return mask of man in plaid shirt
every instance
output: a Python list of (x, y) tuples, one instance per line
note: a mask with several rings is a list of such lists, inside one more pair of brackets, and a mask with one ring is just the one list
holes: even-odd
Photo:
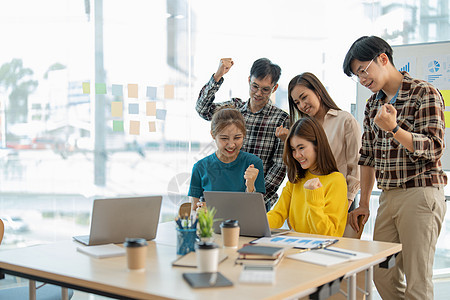
[(219, 89), (224, 80), (223, 77), (230, 69), (234, 63), (231, 58), (222, 58), (220, 62), (218, 69), (205, 86), (201, 89), (196, 105), (196, 110), (203, 119), (207, 120), (211, 120), (212, 116), (217, 109), (223, 106), (234, 106), (241, 112), (245, 119), (247, 131), (247, 135), (241, 150), (257, 155), (263, 161), (266, 192), (264, 196), (265, 200), (266, 210), (268, 211), (277, 200), (278, 196), (276, 193), (286, 174), (286, 167), (284, 166), (282, 158), (284, 143), (279, 139), (275, 135), (276, 128), (282, 126), (285, 128), (289, 127), (288, 113), (271, 104), (270, 99), (271, 94), (277, 90), (281, 71), (280, 67), (266, 58), (262, 58), (255, 61), (250, 71), (250, 75), (248, 79), (249, 85), (249, 100), (245, 102), (238, 98), (233, 98), (229, 101), (220, 103), (214, 103), (215, 94)]
[(374, 93), (368, 100), (365, 108), (364, 127), (359, 163), (361, 167), (361, 198), (359, 207), (349, 214), (349, 221), (354, 229), (358, 229), (357, 216), (364, 215), (364, 224), (369, 216), (369, 201), (375, 178), (378, 186), (382, 191), (374, 229), (374, 240), (401, 243), (403, 251), (397, 256), (395, 267), (388, 269), (376, 267), (374, 271), (374, 281), (378, 291), (383, 299), (433, 299), (433, 289), (432, 276), (435, 247), (446, 211), (444, 188), (448, 180), (440, 162), (444, 149), (444, 112), (445, 106), (441, 93), (428, 82), (411, 78), (408, 73), (398, 71), (393, 64), (392, 49), (385, 41), (378, 37), (366, 36), (355, 41), (346, 55), (343, 66), (345, 74), (352, 77)]

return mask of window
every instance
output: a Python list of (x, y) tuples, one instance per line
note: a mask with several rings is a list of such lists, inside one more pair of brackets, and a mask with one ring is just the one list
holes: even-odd
[[(135, 0), (123, 1), (17, 0), (0, 3), (1, 35), (4, 41), (10, 41), (0, 53), (0, 210), (3, 216), (12, 220), (4, 240), (5, 247), (17, 247), (41, 242), (69, 239), (76, 234), (88, 232), (92, 200), (96, 198), (154, 194), (164, 195), (161, 221), (172, 220), (180, 203), (185, 202), (191, 169), (197, 160), (213, 152), (215, 148), (209, 134), (209, 124), (197, 115), (194, 108), (198, 92), (216, 70), (221, 57), (233, 57), (236, 62), (217, 95), (218, 101), (234, 97), (246, 98), (248, 94), (247, 79), (252, 62), (261, 57), (267, 57), (282, 67), (280, 86), (272, 100), (287, 111), (287, 84), (292, 77), (304, 71), (313, 72), (324, 82), (335, 101), (343, 109), (349, 111), (355, 98), (355, 84), (342, 73), (342, 61), (351, 43), (361, 35), (378, 34), (395, 45), (448, 40), (449, 18), (443, 8), (448, 0), (435, 0), (432, 7), (423, 6), (417, 1), (306, 1), (287, 0), (277, 3), (267, 0), (227, 1), (225, 6), (237, 9), (218, 11), (226, 2), (191, 0)], [(449, 268), (450, 262), (445, 244), (445, 262), (437, 259), (435, 267)]]

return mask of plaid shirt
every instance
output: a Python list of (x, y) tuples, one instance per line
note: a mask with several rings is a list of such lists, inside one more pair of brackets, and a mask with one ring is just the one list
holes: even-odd
[(403, 129), (411, 133), (413, 138), (414, 152), (410, 152), (395, 139), (392, 134), (382, 130), (373, 122), (378, 111), (385, 102), (386, 96), (382, 90), (370, 97), (365, 107), (364, 129), (359, 164), (374, 167), (376, 171), (377, 185), (379, 189), (387, 190), (399, 187), (407, 188), (412, 187), (437, 186), (442, 187), (447, 184), (447, 176), (443, 171), (440, 159), (444, 150), (444, 134), (445, 130), (444, 117), (445, 104), (439, 91), (429, 83), (421, 80), (411, 78), (407, 72), (401, 72), (404, 76), (394, 106), (397, 111), (397, 123)]
[(256, 113), (252, 113), (248, 105), (248, 101), (244, 102), (238, 98), (233, 98), (229, 101), (220, 103), (213, 103), (215, 98), (215, 94), (219, 89), (224, 80), (223, 77), (217, 84), (212, 76), (209, 82), (201, 89), (196, 105), (196, 110), (203, 119), (207, 120), (211, 120), (214, 112), (219, 108), (226, 105), (234, 105), (242, 114), (246, 123), (247, 134), (244, 140), (242, 150), (257, 155), (263, 162), (266, 191), (264, 196), (267, 210), (279, 199), (276, 193), (286, 174), (286, 167), (284, 166), (282, 158), (284, 143), (274, 135), (276, 128), (282, 125), (285, 129), (289, 127), (289, 115), (284, 111), (272, 105), (269, 101), (265, 107)]

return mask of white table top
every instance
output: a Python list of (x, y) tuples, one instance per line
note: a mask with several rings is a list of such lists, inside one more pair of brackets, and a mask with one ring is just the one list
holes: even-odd
[[(324, 267), (286, 258), (277, 266), (276, 285), (251, 285), (238, 283), (238, 279), (242, 266), (234, 264), (234, 260), (237, 256), (236, 249), (221, 249), (230, 256), (219, 265), (219, 271), (234, 283), (233, 287), (201, 289), (193, 289), (182, 279), (182, 272), (197, 272), (194, 268), (171, 267), (171, 263), (177, 258), (175, 245), (176, 237), (173, 222), (161, 224), (156, 240), (149, 242), (146, 272), (129, 272), (126, 267), (126, 257), (96, 259), (76, 251), (77, 242), (64, 242), (30, 247), (0, 252), (0, 268), (96, 290), (107, 292), (132, 298), (145, 299), (151, 298), (160, 299), (277, 299), (287, 297), (332, 281), (344, 275), (369, 266), (388, 256), (401, 251), (401, 245), (397, 244), (341, 238), (335, 246), (358, 251), (372, 253), (372, 257), (334, 266)], [(250, 242), (251, 238), (240, 237), (240, 244)], [(220, 236), (216, 236), (216, 241), (221, 245)]]

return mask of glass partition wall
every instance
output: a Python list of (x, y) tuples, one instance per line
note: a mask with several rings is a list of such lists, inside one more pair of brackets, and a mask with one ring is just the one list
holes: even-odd
[[(287, 110), (287, 84), (293, 76), (306, 71), (315, 73), (323, 82), (336, 102), (342, 109), (353, 112), (356, 90), (355, 83), (343, 74), (342, 61), (353, 40), (363, 35), (380, 35), (394, 45), (449, 40), (448, 0), (395, 1), (333, 0), (303, 1), (288, 0), (272, 1), (130, 0), (126, 1), (112, 0), (15, 0), (0, 3), (0, 32), (4, 42), (0, 56), (0, 214), (6, 225), (6, 233), (1, 249), (19, 247), (45, 242), (68, 240), (75, 234), (87, 234), (93, 199), (137, 195), (163, 195), (163, 203), (160, 222), (173, 220), (179, 204), (186, 201), (191, 169), (194, 163), (215, 150), (208, 123), (200, 118), (195, 111), (195, 104), (199, 91), (217, 69), (220, 57), (232, 57), (235, 62), (216, 97), (218, 102), (233, 97), (247, 98), (249, 69), (254, 60), (265, 56), (282, 67), (280, 86), (271, 101)], [(437, 252), (435, 268), (442, 270), (450, 268), (450, 245), (443, 241), (450, 231), (450, 221), (447, 217)], [(366, 228), (365, 238), (371, 238), (371, 225)], [(376, 208), (376, 194), (373, 202)]]

